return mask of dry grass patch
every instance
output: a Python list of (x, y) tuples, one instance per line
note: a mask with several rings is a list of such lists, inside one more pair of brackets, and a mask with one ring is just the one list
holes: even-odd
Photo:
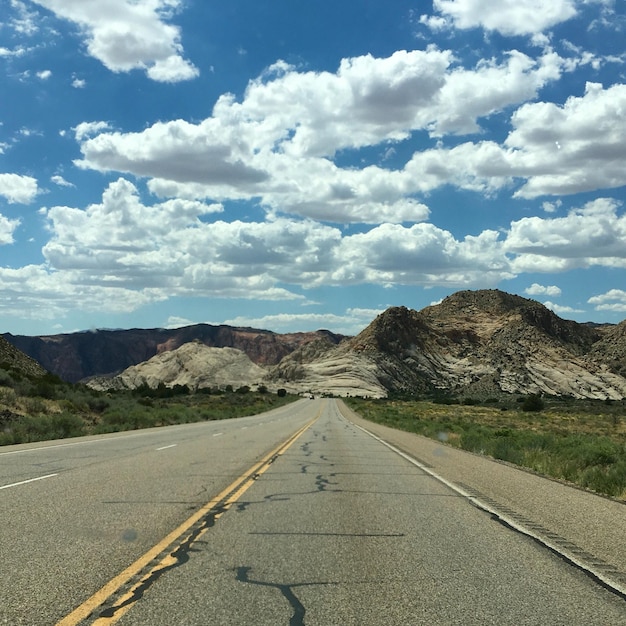
[(515, 398), (481, 405), (401, 400), (365, 400), (352, 398), (347, 400), (352, 408), (367, 419), (393, 427), (444, 441), (450, 445), (516, 464), (553, 477), (569, 481), (602, 494), (626, 500), (626, 406), (622, 403), (564, 400), (543, 400), (543, 410), (523, 411)]

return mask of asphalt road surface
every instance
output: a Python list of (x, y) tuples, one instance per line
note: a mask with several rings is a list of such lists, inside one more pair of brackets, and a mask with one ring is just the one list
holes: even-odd
[[(0, 545), (2, 552), (0, 623), (71, 626), (75, 624), (166, 625), (418, 625), (478, 624), (553, 625), (626, 625), (626, 599), (620, 591), (620, 571), (608, 562), (601, 573), (574, 565), (558, 553), (574, 544), (547, 547), (515, 527), (527, 518), (495, 514), (464, 487), (437, 479), (434, 463), (414, 462), (410, 450), (420, 438), (397, 434), (403, 453), (363, 430), (360, 422), (336, 400), (304, 400), (260, 416), (0, 449)], [(464, 467), (461, 479), (477, 480), (483, 463), (491, 464), (491, 480), (505, 471), (501, 465), (468, 454), (450, 467)], [(524, 494), (526, 473), (506, 468), (506, 490), (514, 501), (517, 475)], [(433, 460), (452, 457), (432, 447)], [(603, 573), (617, 581), (613, 587), (603, 579)], [(551, 529), (535, 524), (544, 535)]]

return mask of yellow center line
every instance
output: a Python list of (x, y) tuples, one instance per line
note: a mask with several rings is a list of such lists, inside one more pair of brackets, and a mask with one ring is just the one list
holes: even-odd
[[(132, 585), (130, 589), (117, 599), (112, 609), (113, 615), (105, 617), (98, 617), (91, 623), (95, 626), (107, 626), (115, 623), (135, 604), (131, 600), (136, 589), (152, 577), (154, 573), (176, 563), (177, 559), (173, 554), (177, 548), (193, 535), (193, 526), (212, 512), (215, 521), (248, 489), (259, 476), (266, 472), (277, 456), (282, 454), (320, 417), (321, 409), (318, 415), (293, 434), (244, 473), (157, 544), (127, 568), (113, 578), (92, 596), (56, 624), (56, 626), (75, 626), (93, 614), (96, 609), (104, 604), (117, 592), (132, 579), (143, 573), (140, 580)], [(204, 527), (192, 541), (197, 541), (208, 529)]]

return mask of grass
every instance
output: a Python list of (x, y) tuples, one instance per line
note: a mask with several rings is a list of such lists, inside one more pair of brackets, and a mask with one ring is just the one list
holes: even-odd
[(135, 392), (128, 391), (100, 393), (81, 385), (72, 385), (52, 376), (41, 379), (32, 379), (17, 372), (0, 368), (0, 445), (23, 443), (168, 425), (240, 417), (261, 413), (294, 401), (297, 397), (270, 393), (263, 387), (254, 392), (245, 387), (235, 390), (192, 393), (185, 386), (172, 390), (162, 388), (151, 390), (145, 388)]
[(541, 474), (568, 481), (601, 494), (626, 501), (626, 406), (621, 402), (583, 401), (551, 399), (543, 399), (542, 408), (528, 409), (524, 397), (520, 403), (512, 399), (505, 403), (493, 400), (481, 404), (467, 403), (452, 404), (422, 400), (368, 400), (349, 397), (348, 404), (364, 418), (399, 429), (437, 439), (455, 447), (485, 455), (531, 469)]

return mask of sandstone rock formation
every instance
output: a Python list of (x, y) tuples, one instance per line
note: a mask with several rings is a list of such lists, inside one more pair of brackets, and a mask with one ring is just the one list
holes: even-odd
[[(85, 375), (123, 373), (114, 379), (117, 386), (131, 387), (143, 384), (186, 384), (192, 388), (231, 384), (235, 387), (261, 383), (270, 388), (285, 387), (289, 392), (380, 397), (393, 393), (424, 394), (442, 393), (476, 397), (503, 394), (541, 394), (600, 399), (626, 398), (626, 321), (616, 325), (583, 324), (563, 319), (538, 302), (497, 290), (459, 291), (437, 304), (418, 311), (394, 306), (380, 315), (356, 337), (347, 338), (325, 331), (283, 335), (252, 329), (198, 325), (170, 331), (162, 330), (103, 331), (37, 338), (11, 338), (50, 370), (71, 380)], [(90, 383), (105, 387), (111, 382), (99, 381)]]
[(130, 367), (114, 377), (96, 377), (88, 382), (89, 387), (101, 390), (118, 389), (133, 389), (146, 385), (155, 389), (161, 382), (170, 388), (176, 385), (186, 385), (193, 391), (202, 388), (225, 387), (231, 384), (234, 389), (244, 386), (258, 385), (262, 382), (266, 372), (265, 368), (253, 363), (243, 351), (232, 348), (212, 348), (197, 341), (187, 343), (176, 349), (159, 354), (144, 362)]
[(381, 314), (359, 335), (337, 346), (328, 346), (325, 352), (312, 359), (302, 358), (300, 351), (295, 351), (274, 370), (274, 375), (286, 383), (297, 383), (302, 389), (308, 385), (323, 388), (318, 373), (332, 371), (336, 363), (341, 363), (343, 374), (350, 378), (353, 389), (361, 388), (361, 395), (384, 395), (388, 392), (417, 394), (438, 392), (472, 396), (485, 396), (503, 393), (563, 395), (577, 398), (618, 399), (626, 396), (626, 324), (608, 328), (591, 326), (562, 319), (538, 302), (496, 290), (457, 292), (438, 304), (419, 311), (394, 306)]

